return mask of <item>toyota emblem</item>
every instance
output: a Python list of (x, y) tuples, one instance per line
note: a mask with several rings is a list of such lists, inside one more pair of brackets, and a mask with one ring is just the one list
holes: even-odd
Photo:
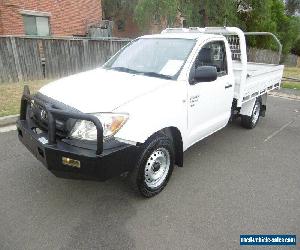
[(41, 110), (41, 111), (40, 115), (42, 120), (46, 120), (47, 118), (47, 112), (45, 110)]

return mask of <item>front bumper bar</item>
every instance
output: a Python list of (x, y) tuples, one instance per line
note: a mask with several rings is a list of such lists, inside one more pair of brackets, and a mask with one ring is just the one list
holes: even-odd
[[(64, 178), (81, 179), (86, 179), (103, 181), (131, 170), (135, 166), (138, 147), (124, 143), (119, 142), (115, 140), (103, 144), (103, 131), (101, 123), (95, 116), (64, 111), (44, 104), (45, 103), (38, 103), (43, 107), (47, 113), (48, 121), (48, 131), (43, 131), (39, 133), (35, 131), (33, 122), (28, 118), (27, 111), (28, 104), (33, 100), (38, 102), (30, 95), (29, 91), (26, 87), (22, 98), (20, 119), (17, 123), (18, 136), (20, 140), (36, 158), (42, 162), (54, 175)], [(67, 139), (57, 137), (55, 132), (56, 126), (56, 118), (63, 118), (61, 117), (85, 120), (93, 122), (97, 129), (97, 140), (96, 147), (85, 147), (83, 141), (76, 146)], [(76, 167), (64, 164), (64, 158), (81, 163)]]

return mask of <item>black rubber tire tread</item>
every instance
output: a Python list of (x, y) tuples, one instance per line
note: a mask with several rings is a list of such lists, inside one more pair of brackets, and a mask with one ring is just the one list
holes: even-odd
[[(134, 190), (135, 191), (145, 197), (148, 198), (152, 197), (158, 194), (164, 189), (168, 182), (172, 174), (174, 167), (174, 158), (175, 160), (174, 151), (174, 147), (171, 139), (162, 133), (156, 133), (147, 140), (141, 147), (140, 155), (138, 158), (137, 163), (134, 169), (129, 173), (128, 178), (129, 183)], [(164, 182), (158, 187), (154, 189), (149, 188), (145, 183), (144, 173), (146, 164), (146, 162), (154, 150), (163, 147), (169, 151), (170, 157), (170, 163), (169, 172)]]
[(243, 115), (241, 117), (241, 123), (242, 127), (246, 128), (247, 129), (251, 129), (255, 128), (258, 123), (260, 119), (260, 113), (257, 121), (254, 125), (252, 122), (254, 109), (256, 103), (259, 103), (260, 105), (260, 111), (261, 113), (262, 104), (261, 106), (261, 101), (258, 99), (256, 99), (256, 101), (253, 107), (252, 114), (251, 116), (247, 116)]

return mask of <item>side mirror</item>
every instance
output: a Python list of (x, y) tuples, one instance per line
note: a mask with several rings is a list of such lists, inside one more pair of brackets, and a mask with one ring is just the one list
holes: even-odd
[(199, 67), (195, 69), (193, 80), (194, 83), (201, 82), (211, 82), (216, 80), (217, 78), (217, 71), (216, 67), (212, 66), (199, 66)]

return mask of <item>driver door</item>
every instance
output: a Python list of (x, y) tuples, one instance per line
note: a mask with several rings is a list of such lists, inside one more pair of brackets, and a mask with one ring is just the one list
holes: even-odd
[(209, 82), (194, 82), (190, 80), (190, 84), (188, 90), (189, 103), (188, 104), (188, 114), (189, 136), (189, 144), (191, 145), (204, 138), (225, 126), (230, 118), (233, 92), (233, 83), (230, 83), (230, 77), (228, 73), (227, 59), (225, 42), (221, 40), (219, 41), (214, 41), (206, 43), (199, 52), (193, 65), (192, 70), (198, 67), (205, 66), (213, 66), (217, 68), (217, 74), (218, 76), (216, 80)]

